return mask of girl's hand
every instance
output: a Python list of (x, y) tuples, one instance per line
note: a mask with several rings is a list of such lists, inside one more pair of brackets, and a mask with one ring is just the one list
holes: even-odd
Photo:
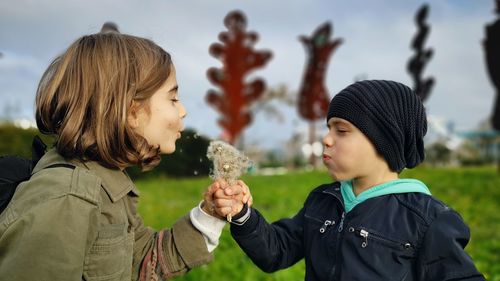
[(222, 190), (226, 188), (227, 187), (227, 183), (225, 181), (218, 179), (209, 186), (207, 190), (204, 194), (204, 200), (201, 206), (204, 212), (214, 217), (216, 217), (222, 220), (226, 220), (224, 215), (220, 215), (216, 212), (214, 198), (214, 193), (218, 190)]

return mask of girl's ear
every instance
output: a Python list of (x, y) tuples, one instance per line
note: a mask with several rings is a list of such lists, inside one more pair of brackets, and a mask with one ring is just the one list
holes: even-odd
[(139, 123), (138, 104), (137, 106), (136, 102), (132, 102), (127, 119), (128, 124), (131, 128), (136, 129), (139, 127)]

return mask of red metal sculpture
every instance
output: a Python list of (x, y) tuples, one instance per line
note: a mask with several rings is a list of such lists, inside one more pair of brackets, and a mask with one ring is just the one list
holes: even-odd
[[(311, 37), (300, 36), (300, 40), (304, 43), (307, 53), (307, 62), (301, 87), (299, 92), (298, 105), (299, 115), (303, 118), (310, 122), (310, 135), (309, 137), (311, 145), (315, 140), (314, 121), (326, 118), (330, 98), (328, 93), (324, 84), (325, 76), (329, 58), (332, 53), (342, 42), (340, 38), (330, 41), (332, 33), (332, 25), (328, 22), (322, 25), (315, 30)], [(314, 159), (312, 155), (310, 164), (314, 164)]]
[(216, 68), (210, 68), (207, 72), (207, 76), (212, 83), (220, 88), (220, 92), (213, 90), (209, 90), (206, 97), (206, 101), (220, 112), (222, 116), (217, 123), (225, 130), (229, 143), (235, 144), (243, 129), (251, 123), (252, 117), (249, 109), (249, 105), (260, 97), (263, 93), (265, 89), (265, 82), (261, 79), (255, 79), (251, 82), (245, 83), (244, 79), (248, 72), (256, 68), (263, 67), (273, 55), (270, 51), (257, 51), (252, 48), (258, 40), (258, 36), (256, 32), (246, 32), (247, 22), (245, 16), (241, 11), (232, 11), (224, 18), (224, 23), (228, 31), (219, 33), (219, 39), (222, 43), (213, 43), (210, 47), (210, 54), (222, 61), (223, 65), (222, 69)]

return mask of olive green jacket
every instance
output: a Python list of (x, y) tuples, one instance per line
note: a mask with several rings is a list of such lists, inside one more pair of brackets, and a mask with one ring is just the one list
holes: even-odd
[(106, 168), (95, 162), (82, 162), (71, 161), (75, 169), (60, 167), (43, 169), (48, 166), (57, 163), (68, 163), (52, 148), (38, 163), (30, 180), (19, 185), (13, 198), (9, 205), (0, 216), (0, 279), (12, 281), (21, 280), (160, 280), (182, 274), (194, 267), (208, 262), (212, 259), (202, 235), (191, 223), (188, 216), (179, 219), (172, 228), (157, 232), (145, 226), (137, 211), (138, 191), (130, 179), (123, 171)]

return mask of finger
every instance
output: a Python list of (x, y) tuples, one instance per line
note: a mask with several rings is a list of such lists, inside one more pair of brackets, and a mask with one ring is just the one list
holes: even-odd
[(219, 188), (224, 189), (226, 189), (228, 186), (227, 182), (224, 180), (220, 178), (218, 178), (217, 180), (216, 178), (216, 182), (219, 184)]
[(218, 190), (213, 194), (213, 198), (216, 199), (216, 198), (219, 199), (229, 199), (233, 197), (231, 196), (226, 195), (224, 190), (220, 189)]
[(229, 214), (231, 213), (232, 209), (231, 207), (224, 207), (220, 208), (216, 208), (215, 210), (216, 212), (219, 216), (225, 217)]
[(249, 200), (252, 196), (249, 187), (242, 181), (238, 181), (238, 184), (242, 186), (242, 192), (244, 195), (242, 200), (244, 203), (248, 203)]
[(207, 192), (211, 194), (213, 194), (216, 190), (220, 189), (220, 183), (216, 182), (213, 183), (208, 187)]
[(235, 215), (241, 212), (244, 206), (244, 204), (240, 201), (238, 202), (236, 202), (232, 207), (232, 215)]
[(230, 207), (234, 205), (234, 203), (232, 199), (215, 199), (213, 202), (214, 204), (217, 208)]
[(235, 187), (228, 187), (224, 189), (224, 191), (225, 195), (230, 196), (237, 194), (234, 188)]
[(240, 185), (243, 189), (248, 190), (249, 190), (248, 186), (241, 180), (238, 180), (237, 183), (237, 185)]
[[(242, 188), (243, 187), (238, 184), (236, 184), (231, 186), (227, 189), (231, 189), (227, 192), (231, 192), (232, 195), (237, 195), (243, 192)], [(228, 195), (229, 195), (229, 193), (225, 193)]]

